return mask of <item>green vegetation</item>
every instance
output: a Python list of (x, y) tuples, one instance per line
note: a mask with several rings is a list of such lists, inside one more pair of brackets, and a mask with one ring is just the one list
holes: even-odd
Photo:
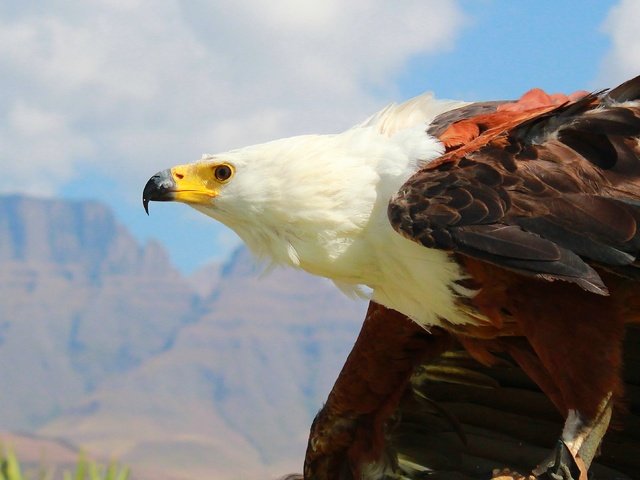
[[(83, 455), (81, 455), (73, 472), (65, 471), (63, 474), (63, 480), (128, 480), (130, 471), (127, 467), (121, 467), (116, 463), (113, 462), (107, 466), (102, 466), (93, 461), (88, 459)], [(53, 480), (55, 475), (53, 471), (42, 468), (35, 475), (27, 475), (23, 473), (21, 466), (13, 451), (9, 450), (0, 451), (0, 480)]]

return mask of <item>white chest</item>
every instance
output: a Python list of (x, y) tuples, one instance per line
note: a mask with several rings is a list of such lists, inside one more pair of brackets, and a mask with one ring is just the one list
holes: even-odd
[(459, 305), (460, 297), (471, 297), (476, 293), (461, 287), (458, 281), (467, 278), (460, 265), (447, 253), (439, 250), (429, 249), (397, 235), (391, 242), (393, 246), (393, 255), (387, 249), (379, 256), (380, 276), (372, 287), (373, 291), (373, 300), (389, 308), (399, 311), (425, 327), (441, 325), (443, 319), (452, 324), (477, 324), (478, 317), (470, 317)]
[[(338, 248), (334, 245), (329, 248), (322, 248), (317, 244), (307, 250), (302, 242), (297, 248), (298, 266), (313, 274), (330, 278), (343, 290), (356, 289), (362, 284), (372, 289), (372, 299), (378, 303), (403, 313), (425, 327), (441, 325), (441, 318), (453, 324), (477, 323), (477, 318), (468, 316), (459, 306), (460, 296), (471, 296), (475, 293), (462, 288), (458, 281), (467, 278), (460, 265), (446, 252), (427, 248), (404, 238), (392, 229), (385, 215), (380, 215), (376, 218), (371, 218), (367, 227), (361, 231), (359, 236), (351, 238)], [(314, 255), (304, 255), (312, 251)]]

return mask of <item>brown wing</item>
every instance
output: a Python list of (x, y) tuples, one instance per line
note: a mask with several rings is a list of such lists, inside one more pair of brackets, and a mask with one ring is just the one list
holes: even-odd
[(405, 236), (430, 248), (444, 249), (477, 258), (524, 274), (573, 282), (592, 292), (606, 295), (607, 289), (591, 264), (599, 264), (623, 274), (637, 276), (634, 262), (640, 251), (640, 148), (640, 76), (607, 93), (587, 95), (578, 100), (526, 109), (499, 109), (495, 113), (455, 123), (441, 134), (441, 138), (463, 138), (471, 131), (464, 144), (448, 141), (449, 152), (420, 170), (405, 183), (389, 204), (389, 217), (393, 227)]
[[(545, 456), (547, 447), (554, 443), (562, 427), (563, 419), (546, 395), (529, 379), (522, 369), (497, 352), (500, 361), (489, 367), (476, 362), (450, 334), (436, 327), (429, 333), (403, 315), (372, 302), (360, 334), (324, 406), (313, 421), (305, 461), (305, 479), (394, 479), (489, 480), (492, 470), (508, 467), (524, 473), (529, 471)], [(624, 380), (629, 404), (618, 420), (625, 430), (609, 432), (603, 443), (601, 455), (591, 469), (597, 478), (634, 479), (640, 465), (640, 361), (640, 328), (629, 325), (624, 352)], [(301, 476), (289, 476), (288, 480), (298, 480)]]

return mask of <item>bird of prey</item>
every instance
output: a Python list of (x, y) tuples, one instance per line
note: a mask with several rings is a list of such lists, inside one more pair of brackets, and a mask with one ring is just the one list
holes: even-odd
[(257, 256), (332, 279), (344, 292), (359, 294), (361, 285), (370, 288), (370, 305), (363, 329), (328, 400), (313, 424), (305, 464), (305, 478), (392, 478), (399, 466), (385, 454), (385, 435), (417, 365), (441, 355), (455, 342), (483, 365), (496, 365), (506, 356), (516, 363), (540, 388), (565, 419), (548, 459), (542, 458), (531, 474), (540, 479), (584, 480), (615, 412), (624, 411), (624, 390), (621, 374), (626, 326), (640, 321), (640, 271), (636, 260), (640, 252), (640, 76), (613, 89), (599, 92), (549, 95), (535, 88), (516, 101), (471, 103), (436, 100), (429, 93), (385, 109), (341, 134), (299, 136), (203, 157), (197, 162), (169, 168), (154, 175), (143, 189), (143, 203), (174, 200), (185, 203), (232, 228)]

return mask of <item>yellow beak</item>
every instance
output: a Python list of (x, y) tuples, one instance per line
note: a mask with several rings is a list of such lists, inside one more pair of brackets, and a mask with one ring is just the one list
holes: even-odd
[(218, 184), (214, 181), (210, 172), (210, 167), (201, 161), (200, 163), (180, 165), (159, 172), (150, 178), (143, 189), (142, 202), (148, 215), (148, 205), (150, 201), (177, 201), (192, 204), (207, 204), (218, 195)]

